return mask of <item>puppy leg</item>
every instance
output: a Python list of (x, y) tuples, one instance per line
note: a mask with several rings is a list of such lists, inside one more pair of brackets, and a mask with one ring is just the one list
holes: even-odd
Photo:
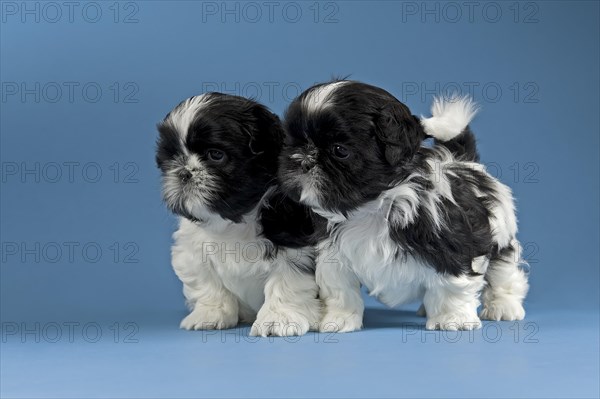
[(208, 260), (204, 259), (202, 254), (194, 251), (194, 246), (187, 246), (175, 243), (172, 252), (172, 262), (174, 270), (184, 285), (183, 291), (191, 313), (181, 321), (180, 327), (189, 330), (212, 329), (228, 329), (238, 324), (238, 300), (223, 284), (220, 278)]
[(488, 284), (483, 292), (483, 308), (480, 315), (482, 319), (493, 320), (522, 320), (526, 314), (522, 304), (528, 290), (527, 276), (524, 271), (520, 269), (519, 265), (521, 262), (520, 244), (514, 239), (510, 246), (499, 251), (497, 255), (490, 260), (490, 264), (485, 275)]
[(360, 282), (354, 272), (347, 267), (341, 264), (339, 259), (328, 251), (322, 251), (317, 260), (316, 278), (319, 289), (319, 295), (324, 303), (324, 314), (319, 326), (320, 332), (350, 332), (362, 329), (364, 305), (360, 290)]
[(265, 302), (259, 311), (250, 332), (251, 336), (284, 336), (303, 335), (309, 330), (317, 327), (320, 316), (320, 303), (317, 297), (318, 291), (314, 275), (310, 272), (298, 269), (286, 259), (279, 264), (268, 277), (265, 287)]
[(478, 296), (485, 283), (482, 276), (458, 276), (460, 277), (437, 275), (435, 280), (427, 287), (423, 302), (427, 314), (426, 328), (432, 330), (436, 329), (449, 330), (466, 330), (477, 329), (481, 327), (481, 323), (477, 315), (477, 308), (479, 304)]

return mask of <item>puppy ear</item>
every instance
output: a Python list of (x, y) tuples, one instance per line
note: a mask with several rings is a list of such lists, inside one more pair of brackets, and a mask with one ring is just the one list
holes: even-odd
[(283, 140), (283, 130), (281, 122), (278, 116), (271, 112), (265, 107), (262, 105), (258, 104), (253, 107), (252, 113), (256, 121), (256, 127), (257, 131), (251, 133), (251, 137), (249, 145), (251, 151), (255, 156), (264, 153), (269, 155), (278, 154), (281, 148)]
[(386, 159), (391, 166), (396, 166), (409, 160), (414, 156), (423, 141), (427, 136), (418, 118), (412, 115), (400, 102), (396, 104), (389, 104), (380, 110), (375, 120), (375, 132), (378, 139), (382, 144), (384, 149)]

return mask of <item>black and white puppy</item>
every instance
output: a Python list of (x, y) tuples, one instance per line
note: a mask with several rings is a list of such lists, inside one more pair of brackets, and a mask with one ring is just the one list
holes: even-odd
[(277, 160), (282, 147), (283, 133), (279, 118), (262, 105), (245, 98), (217, 93), (209, 93), (187, 99), (174, 108), (158, 126), (159, 133), (156, 160), (162, 174), (163, 198), (168, 208), (180, 217), (179, 228), (175, 233), (172, 251), (172, 263), (175, 271), (183, 283), (183, 291), (191, 312), (180, 324), (184, 329), (227, 329), (241, 322), (254, 322), (250, 335), (301, 335), (318, 324), (320, 312), (314, 273), (314, 250), (309, 241), (313, 231), (309, 209), (292, 201), (276, 189)]
[[(385, 90), (355, 81), (336, 81), (311, 87), (293, 101), (286, 113), (284, 125), (286, 140), (282, 154), (279, 176), (285, 190), (328, 220), (326, 236), (318, 244), (316, 279), (325, 308), (320, 327), (322, 331), (353, 331), (361, 328), (364, 307), (360, 292), (361, 283), (382, 302), (390, 306), (422, 299), (423, 303), (420, 313), (427, 316), (426, 329), (478, 329), (481, 323), (477, 313), (480, 295), (483, 290), (482, 318), (496, 320), (518, 320), (524, 317), (522, 302), (528, 290), (527, 277), (520, 267), (520, 246), (516, 239), (517, 226), (511, 190), (486, 173), (482, 165), (475, 162), (478, 158), (473, 137), (467, 126), (477, 110), (468, 98), (435, 101), (430, 119), (414, 117), (409, 109)], [(432, 147), (424, 146), (424, 139), (432, 136), (437, 140)]]

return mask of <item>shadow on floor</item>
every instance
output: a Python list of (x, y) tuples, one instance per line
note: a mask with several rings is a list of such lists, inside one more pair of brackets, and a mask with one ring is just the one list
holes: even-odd
[(425, 318), (423, 317), (417, 316), (415, 311), (409, 310), (388, 309), (382, 308), (366, 308), (363, 321), (364, 329), (369, 330), (373, 329), (398, 328), (410, 327), (413, 329), (425, 329)]

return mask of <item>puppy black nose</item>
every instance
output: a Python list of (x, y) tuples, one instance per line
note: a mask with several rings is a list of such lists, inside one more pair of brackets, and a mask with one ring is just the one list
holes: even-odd
[(191, 179), (192, 178), (192, 174), (189, 170), (185, 169), (184, 169), (179, 172), (179, 176), (182, 182), (184, 183)]
[(309, 172), (312, 167), (312, 163), (306, 162), (306, 161), (301, 163), (301, 167), (304, 174), (305, 173)]

